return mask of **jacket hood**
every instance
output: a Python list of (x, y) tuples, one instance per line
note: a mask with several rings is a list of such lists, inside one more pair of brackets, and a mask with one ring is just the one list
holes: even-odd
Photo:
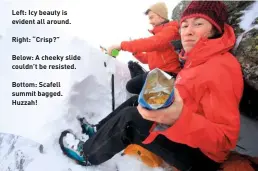
[(157, 33), (161, 31), (164, 27), (171, 26), (175, 26), (179, 27), (179, 26), (178, 22), (174, 21), (166, 21), (160, 24), (161, 25), (155, 26), (152, 30), (148, 30), (150, 33), (155, 35)]
[(187, 52), (183, 55), (187, 58), (186, 59), (185, 67), (195, 66), (205, 62), (211, 58), (211, 57), (216, 55), (220, 55), (227, 52), (234, 47), (236, 40), (235, 34), (233, 28), (225, 23), (224, 27), (224, 31), (223, 35), (219, 38), (214, 39), (202, 38), (201, 38), (191, 50), (190, 52)]

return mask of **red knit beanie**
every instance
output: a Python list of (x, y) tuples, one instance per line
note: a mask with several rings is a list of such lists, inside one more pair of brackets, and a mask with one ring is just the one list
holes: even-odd
[(219, 1), (192, 1), (184, 11), (181, 16), (180, 25), (185, 19), (193, 17), (199, 17), (203, 18), (207, 20), (218, 29), (218, 30), (221, 34), (223, 31), (225, 21), (226, 23), (228, 19), (228, 17), (227, 8), (223, 2)]

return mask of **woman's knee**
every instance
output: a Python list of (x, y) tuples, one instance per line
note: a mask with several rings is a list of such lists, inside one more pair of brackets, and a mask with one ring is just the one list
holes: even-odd
[(134, 81), (132, 79), (128, 81), (126, 85), (126, 90), (130, 93), (134, 94), (135, 92)]
[(146, 75), (147, 74), (141, 74), (143, 75), (139, 75), (133, 78), (127, 82), (126, 87), (127, 91), (130, 93), (135, 94), (139, 94), (142, 89), (143, 86), (145, 81)]

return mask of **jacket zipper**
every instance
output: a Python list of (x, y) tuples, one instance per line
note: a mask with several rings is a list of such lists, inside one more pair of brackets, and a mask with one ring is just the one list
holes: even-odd
[(166, 62), (163, 55), (161, 55), (161, 56), (163, 60), (164, 64), (166, 64)]

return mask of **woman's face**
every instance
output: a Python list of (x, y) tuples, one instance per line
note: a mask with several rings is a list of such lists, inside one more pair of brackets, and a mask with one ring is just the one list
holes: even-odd
[(206, 38), (210, 37), (214, 34), (212, 24), (208, 21), (206, 19), (200, 18), (194, 17), (196, 18), (190, 18), (183, 21), (180, 27), (180, 32), (182, 43), (183, 49), (184, 47), (185, 52), (189, 52), (191, 50), (201, 37), (205, 37)]

